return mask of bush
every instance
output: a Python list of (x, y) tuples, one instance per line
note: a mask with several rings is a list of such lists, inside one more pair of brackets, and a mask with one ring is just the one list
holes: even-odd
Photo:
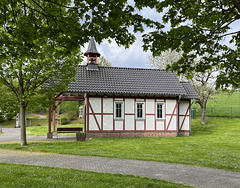
[[(49, 113), (47, 113), (46, 117), (47, 123), (49, 120)], [(51, 113), (51, 122), (53, 119), (53, 113)]]
[(4, 119), (2, 115), (0, 115), (0, 123), (3, 123), (4, 121)]
[(61, 118), (61, 123), (62, 125), (66, 125), (68, 122), (68, 121), (66, 117), (62, 117), (64, 118)]
[(6, 115), (6, 119), (9, 121), (10, 121), (15, 117), (14, 113), (9, 113)]
[(71, 121), (77, 118), (77, 112), (75, 111), (70, 111), (66, 113), (65, 116), (67, 119), (67, 121)]

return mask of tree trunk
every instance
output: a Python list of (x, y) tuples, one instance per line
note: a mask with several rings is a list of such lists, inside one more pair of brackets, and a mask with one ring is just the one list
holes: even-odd
[(204, 101), (201, 106), (201, 110), (202, 120), (202, 125), (206, 125), (207, 121), (206, 116), (206, 103), (208, 103)]
[(26, 134), (26, 125), (25, 116), (26, 106), (24, 104), (20, 104), (20, 118), (21, 132), (21, 136), (20, 143), (21, 141), (21, 146), (23, 146), (27, 145)]
[(20, 140), (21, 146), (23, 146), (27, 145), (26, 132), (26, 126), (25, 115), (27, 104), (24, 97), (24, 85), (22, 69), (22, 64), (20, 64), (19, 71), (19, 77), (18, 75), (19, 83), (19, 95), (20, 111), (20, 118), (21, 132), (21, 136)]

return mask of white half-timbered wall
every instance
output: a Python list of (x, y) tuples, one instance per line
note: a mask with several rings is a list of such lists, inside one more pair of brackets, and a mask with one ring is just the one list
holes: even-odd
[[(106, 98), (102, 97), (94, 97), (88, 96), (85, 101), (86, 107), (86, 131), (89, 132), (177, 132), (179, 129), (179, 132), (190, 132), (190, 100), (183, 100), (178, 103), (178, 99), (151, 98), (109, 97)], [(115, 102), (123, 102), (123, 119), (116, 119), (114, 113), (114, 108)], [(143, 104), (144, 117), (140, 120), (136, 119), (136, 106), (138, 102)], [(157, 103), (163, 104), (163, 119), (157, 119), (156, 110), (157, 112)]]

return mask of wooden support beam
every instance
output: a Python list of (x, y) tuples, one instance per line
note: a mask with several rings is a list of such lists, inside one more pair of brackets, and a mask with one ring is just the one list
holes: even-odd
[(62, 99), (67, 100), (84, 100), (84, 99), (83, 95), (82, 97), (70, 96), (66, 97), (68, 96), (60, 96), (54, 99), (57, 100), (64, 100)]
[(54, 104), (53, 109), (53, 132), (56, 132), (56, 107)]
[(48, 128), (48, 132), (51, 133), (51, 106), (49, 106), (49, 118), (48, 123), (49, 127)]
[(62, 99), (56, 106), (56, 108), (62, 103), (65, 99)]

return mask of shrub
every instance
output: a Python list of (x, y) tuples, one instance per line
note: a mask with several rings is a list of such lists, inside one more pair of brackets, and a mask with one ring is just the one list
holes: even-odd
[(0, 123), (3, 123), (4, 121), (4, 119), (2, 115), (0, 115)]
[(9, 121), (10, 121), (15, 117), (14, 113), (9, 113), (6, 115), (6, 119)]
[[(49, 112), (46, 116), (47, 123), (49, 120)], [(51, 122), (53, 119), (53, 113), (51, 113)]]
[(68, 122), (68, 121), (66, 117), (62, 117), (61, 119), (61, 123), (62, 125), (66, 125)]
[(77, 112), (75, 111), (70, 111), (66, 113), (65, 116), (67, 118), (67, 122), (68, 121), (74, 120), (77, 116)]

